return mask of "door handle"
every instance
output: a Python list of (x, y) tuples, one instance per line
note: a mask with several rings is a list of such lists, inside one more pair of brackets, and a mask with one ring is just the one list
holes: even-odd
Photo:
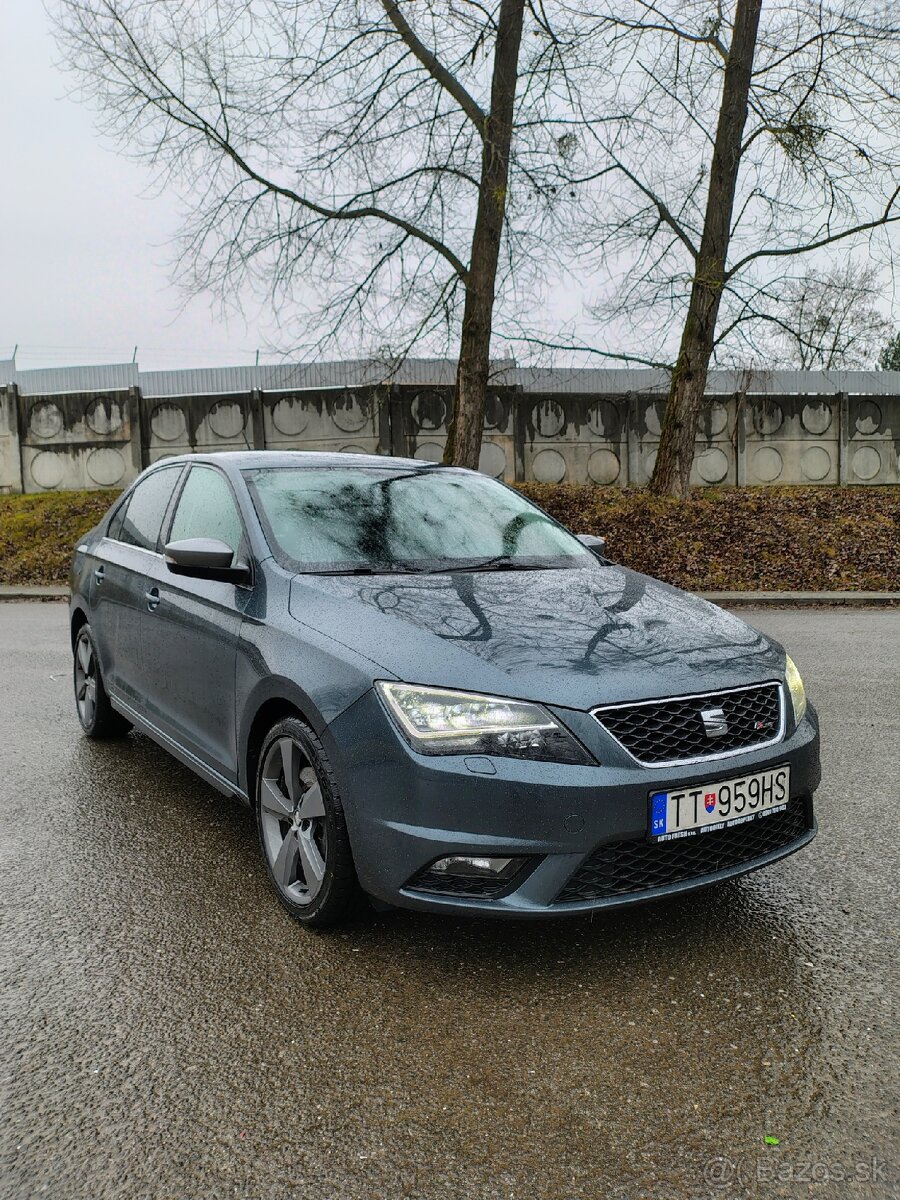
[(94, 571), (94, 577), (97, 585), (101, 585), (103, 583), (105, 575), (105, 569), (103, 565), (101, 565)]
[(147, 607), (149, 611), (154, 612), (159, 605), (161, 597), (158, 588), (154, 587), (145, 593), (145, 598), (147, 602)]

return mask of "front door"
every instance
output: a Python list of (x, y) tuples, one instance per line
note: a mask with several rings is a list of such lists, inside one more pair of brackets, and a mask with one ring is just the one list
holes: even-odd
[[(200, 760), (231, 781), (237, 780), (237, 750), (235, 704), (235, 676), (237, 647), (243, 612), (251, 596), (250, 586), (174, 574), (160, 558), (149, 588), (150, 602), (142, 626), (142, 659), (148, 682), (148, 717), (154, 724)], [(177, 502), (166, 541), (203, 537), (219, 539), (232, 547), (236, 559), (246, 552), (243, 524), (227, 477), (215, 466), (199, 464), (192, 466)]]

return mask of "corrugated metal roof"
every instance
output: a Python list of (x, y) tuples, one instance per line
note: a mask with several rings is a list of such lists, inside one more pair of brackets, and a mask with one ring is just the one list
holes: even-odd
[(14, 381), (22, 395), (47, 395), (95, 391), (100, 392), (126, 389), (139, 386), (139, 369), (137, 363), (67, 367), (57, 367), (14, 371)]
[[(0, 361), (0, 384), (14, 382), (25, 395), (117, 390), (137, 386), (149, 397), (245, 393), (255, 388), (268, 392), (369, 386), (385, 382), (426, 386), (453, 386), (457, 363), (448, 359), (409, 359), (395, 367), (378, 359), (140, 372), (137, 363), (17, 370), (14, 361)], [(803, 394), (900, 394), (900, 372), (866, 371), (835, 372), (713, 370), (708, 376), (707, 394), (727, 394), (742, 390), (754, 395)], [(491, 377), (495, 385), (519, 386), (527, 393), (609, 394), (665, 392), (670, 379), (664, 370), (617, 368), (542, 368), (516, 367), (512, 359), (493, 362)]]

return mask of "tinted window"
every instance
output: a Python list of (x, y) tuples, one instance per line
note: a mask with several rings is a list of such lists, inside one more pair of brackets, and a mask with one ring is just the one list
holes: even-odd
[(214, 538), (226, 543), (236, 555), (242, 540), (243, 526), (229, 484), (220, 471), (210, 467), (194, 466), (191, 470), (178, 502), (168, 541), (175, 541), (192, 538)]
[(244, 473), (275, 550), (293, 566), (310, 569), (451, 569), (467, 565), (498, 566), (564, 567), (596, 565), (596, 560), (577, 540), (516, 492), (478, 473), (434, 467), (421, 469), (309, 468), (264, 468)]
[(139, 482), (127, 503), (121, 527), (116, 534), (110, 534), (123, 542), (156, 551), (163, 519), (181, 470), (181, 466), (159, 469)]

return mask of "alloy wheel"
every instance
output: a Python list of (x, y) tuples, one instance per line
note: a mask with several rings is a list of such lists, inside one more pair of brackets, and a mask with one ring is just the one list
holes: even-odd
[(322, 790), (314, 768), (302, 746), (291, 736), (283, 736), (273, 741), (266, 754), (260, 778), (260, 818), (263, 844), (273, 877), (281, 893), (295, 904), (310, 905), (321, 889), (325, 874), (328, 851), (328, 835)]
[(83, 630), (77, 641), (75, 656), (75, 692), (77, 708), (82, 725), (89, 730), (93, 722), (97, 704), (97, 664), (91, 639)]

